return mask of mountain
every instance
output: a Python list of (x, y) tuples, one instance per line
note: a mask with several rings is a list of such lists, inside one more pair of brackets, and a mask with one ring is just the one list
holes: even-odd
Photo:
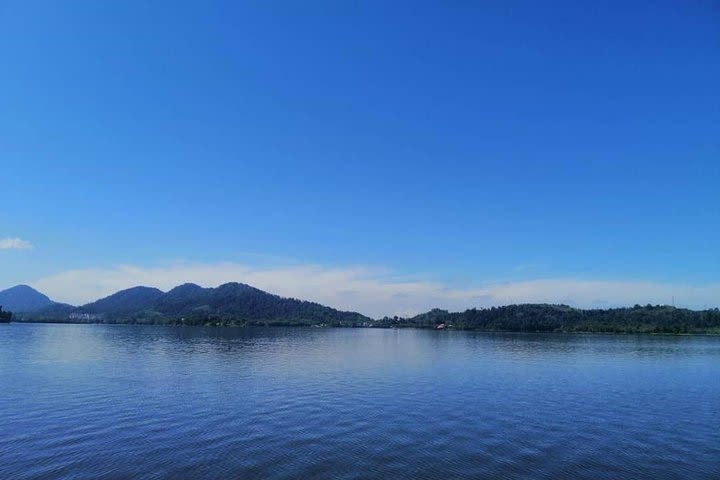
[(139, 286), (124, 290), (94, 302), (78, 307), (54, 304), (23, 316), (23, 321), (156, 324), (205, 325), (285, 325), (292, 326), (325, 324), (331, 326), (354, 326), (368, 324), (373, 320), (358, 313), (341, 311), (316, 303), (281, 297), (241, 283), (228, 283), (215, 288), (205, 288), (187, 282), (165, 293), (155, 288)]
[(131, 314), (134, 312), (148, 309), (164, 294), (160, 289), (141, 286), (126, 289), (94, 302), (84, 305), (81, 309), (83, 313), (96, 314), (105, 314), (116, 315)]
[(206, 289), (195, 284), (191, 283), (186, 283), (172, 289), (157, 300), (157, 311), (168, 313), (185, 313), (201, 306), (206, 301), (208, 293), (211, 289)]
[(51, 302), (47, 297), (27, 287), (17, 287), (0, 293), (0, 299), (14, 299), (29, 290), (44, 299), (46, 306), (29, 311), (17, 307), (17, 303), (2, 304), (6, 310), (15, 311), (14, 321), (56, 322), (61, 323), (118, 323), (172, 325), (250, 326), (259, 325), (309, 326), (320, 325), (344, 327), (365, 326), (392, 328), (432, 328), (444, 323), (447, 329), (474, 330), (496, 332), (582, 332), (609, 333), (720, 334), (720, 312), (717, 308), (699, 311), (666, 306), (638, 305), (628, 308), (594, 309), (584, 310), (564, 305), (542, 304), (523, 304), (453, 312), (437, 309), (410, 318), (388, 317), (375, 321), (358, 313), (341, 311), (316, 303), (278, 296), (241, 283), (228, 283), (215, 288), (205, 288), (187, 282), (166, 292), (150, 287), (133, 287), (79, 307)]
[(18, 285), (5, 290), (0, 291), (0, 305), (7, 311), (16, 312), (33, 312), (53, 304), (54, 302), (50, 300), (47, 296), (26, 285)]

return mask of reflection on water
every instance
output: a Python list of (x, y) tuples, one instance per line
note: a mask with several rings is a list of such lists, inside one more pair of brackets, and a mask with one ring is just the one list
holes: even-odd
[(13, 324), (0, 327), (0, 478), (529, 478), (653, 478), (720, 478), (720, 337), (687, 337), (499, 334), (369, 329), (233, 329)]

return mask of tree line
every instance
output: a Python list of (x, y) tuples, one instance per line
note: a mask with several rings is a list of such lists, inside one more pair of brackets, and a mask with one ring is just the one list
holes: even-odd
[(577, 332), (600, 333), (645, 333), (668, 334), (720, 334), (720, 312), (717, 308), (700, 311), (657, 305), (636, 306), (628, 308), (596, 309), (583, 310), (565, 305), (537, 304), (522, 304), (480, 309), (473, 308), (462, 312), (453, 312), (437, 309), (409, 318), (395, 317), (385, 317), (377, 322), (376, 326), (401, 328), (405, 327), (424, 328), (434, 328), (441, 323), (451, 329), (514, 332)]

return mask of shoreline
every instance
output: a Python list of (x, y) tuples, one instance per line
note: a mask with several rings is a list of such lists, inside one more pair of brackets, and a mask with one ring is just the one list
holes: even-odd
[(309, 325), (281, 325), (277, 324), (255, 325), (216, 325), (150, 324), (115, 322), (81, 322), (59, 321), (14, 321), (0, 323), (2, 325), (20, 324), (25, 325), (78, 325), (144, 327), (193, 328), (203, 328), (222, 329), (226, 328), (237, 329), (266, 328), (288, 328), (295, 329), (299, 328), (328, 329), (364, 329), (387, 330), (412, 330), (435, 331), (439, 334), (446, 332), (469, 332), (495, 334), (536, 335), (540, 334), (589, 335), (636, 336), (701, 337), (720, 337), (720, 333), (681, 333), (659, 332), (623, 332), (601, 331), (529, 331), (447, 328), (439, 331), (429, 327), (405, 326), (401, 327), (385, 326), (331, 326)]

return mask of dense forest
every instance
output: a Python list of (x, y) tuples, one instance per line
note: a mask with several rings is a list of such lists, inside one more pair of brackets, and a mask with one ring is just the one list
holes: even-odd
[(631, 308), (597, 309), (583, 310), (564, 305), (534, 304), (523, 304), (481, 309), (470, 309), (463, 312), (452, 312), (436, 309), (410, 318), (386, 317), (377, 322), (376, 326), (393, 327), (434, 328), (438, 325), (442, 324), (451, 329), (514, 332), (574, 332), (629, 333), (692, 334), (720, 334), (720, 312), (717, 308), (703, 311), (697, 311), (666, 306), (638, 305)]
[[(609, 333), (700, 334), (720, 334), (720, 312), (717, 308), (699, 311), (667, 306), (639, 305), (629, 308), (595, 309), (579, 309), (564, 305), (542, 304), (523, 304), (452, 312), (436, 309), (410, 318), (390, 317), (375, 320), (355, 312), (342, 311), (316, 303), (277, 296), (241, 283), (228, 283), (215, 288), (205, 288), (188, 282), (167, 292), (154, 288), (140, 286), (120, 291), (107, 297), (79, 307), (53, 302), (43, 295), (27, 287), (23, 289), (13, 288), (13, 298), (18, 306), (29, 304), (29, 300), (50, 304), (31, 312), (15, 310), (13, 321), (67, 323), (114, 323), (170, 325), (249, 326), (322, 326), (331, 327), (432, 328), (442, 324), (448, 329), (489, 331), (494, 332), (586, 332)], [(11, 313), (1, 312), (0, 321), (10, 321)]]
[(7, 311), (3, 311), (2, 306), (0, 306), (0, 323), (9, 323), (12, 319), (13, 315), (11, 312)]
[(215, 288), (204, 288), (194, 284), (181, 285), (165, 293), (155, 288), (137, 287), (121, 291), (95, 302), (78, 307), (62, 304), (54, 304), (39, 310), (23, 314), (20, 320), (30, 322), (159, 324), (164, 325), (260, 326), (268, 325), (279, 326), (311, 326), (315, 325), (340, 327), (369, 326), (372, 320), (358, 313), (341, 311), (315, 303), (277, 296), (241, 283), (228, 283)]

